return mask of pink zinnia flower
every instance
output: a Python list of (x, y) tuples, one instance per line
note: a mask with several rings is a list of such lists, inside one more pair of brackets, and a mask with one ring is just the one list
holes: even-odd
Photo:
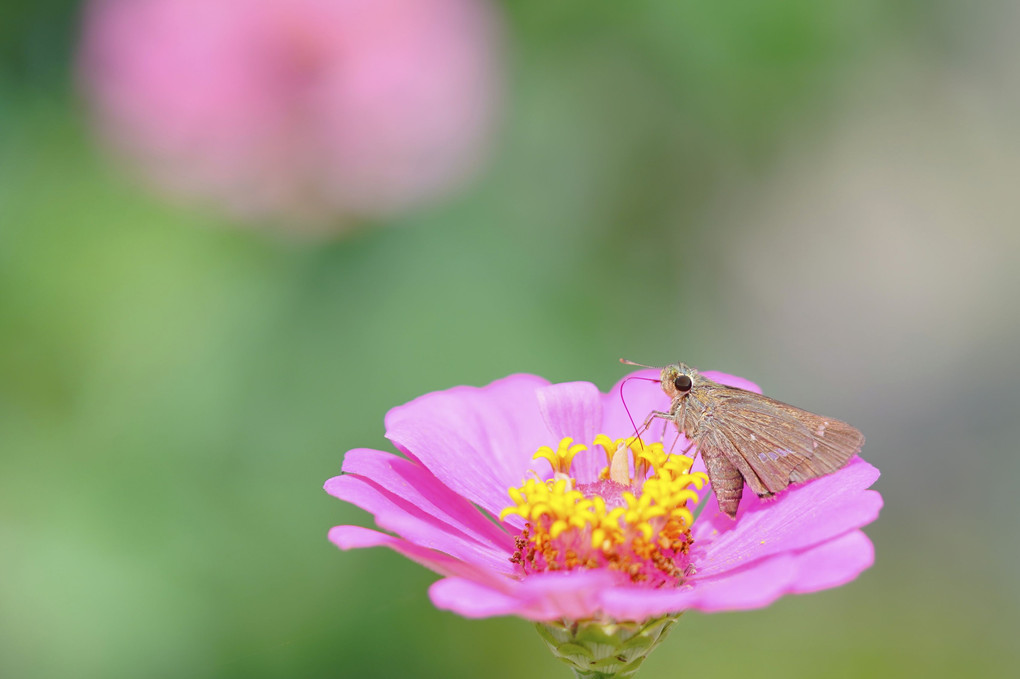
[[(328, 537), (342, 549), (385, 545), (444, 576), (429, 589), (434, 604), (468, 617), (515, 615), (535, 621), (560, 621), (543, 632), (550, 644), (572, 640), (579, 621), (639, 623), (631, 632), (645, 634), (652, 624), (652, 646), (673, 618), (664, 617), (688, 609), (719, 611), (763, 607), (785, 594), (810, 592), (845, 584), (873, 563), (873, 546), (860, 528), (876, 518), (882, 503), (879, 493), (868, 489), (880, 472), (858, 457), (837, 473), (791, 488), (767, 503), (746, 488), (735, 522), (720, 512), (705, 483), (707, 477), (682, 454), (668, 455), (658, 439), (662, 428), (652, 428), (640, 442), (628, 437), (635, 431), (616, 389), (605, 395), (589, 382), (551, 384), (536, 375), (513, 375), (482, 388), (461, 387), (425, 395), (386, 414), (386, 436), (405, 457), (366, 448), (347, 452), (342, 474), (327, 481), (325, 490), (372, 513), (378, 526), (390, 533), (354, 526), (335, 526)], [(669, 404), (660, 388), (634, 382), (627, 392), (628, 407), (639, 416)], [(705, 372), (714, 381), (760, 392), (756, 385), (731, 375)], [(640, 371), (634, 374), (658, 379), (658, 373)], [(698, 500), (706, 502), (694, 520)]]
[(102, 133), (173, 191), (219, 201), (234, 212), (263, 216), (369, 218), (387, 216), (447, 193), (471, 173), (484, 149), (491, 126), (498, 81), (496, 14), (485, 0), (94, 0), (86, 8), (80, 61), (82, 84), (93, 104)]

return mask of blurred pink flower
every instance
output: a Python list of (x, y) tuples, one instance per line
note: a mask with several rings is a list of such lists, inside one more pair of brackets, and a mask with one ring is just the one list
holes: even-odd
[(498, 22), (487, 0), (92, 0), (85, 13), (80, 60), (80, 77), (104, 135), (174, 192), (212, 199), (243, 215), (355, 219), (385, 217), (439, 197), (463, 182), (477, 166), (490, 133), (498, 89)]
[[(845, 584), (873, 563), (873, 545), (859, 528), (876, 518), (883, 500), (869, 488), (880, 472), (858, 457), (839, 472), (790, 489), (767, 503), (746, 488), (736, 522), (721, 514), (713, 496), (695, 521), (680, 501), (678, 513), (648, 523), (660, 527), (668, 517), (676, 530), (669, 536), (641, 534), (642, 523), (636, 519), (634, 535), (601, 533), (590, 550), (592, 530), (566, 548), (560, 543), (572, 528), (549, 521), (545, 535), (532, 517), (529, 531), (513, 504), (524, 496), (556, 485), (526, 479), (538, 466), (531, 453), (548, 460), (557, 474), (546, 473), (542, 479), (573, 477), (577, 488), (586, 491), (613, 486), (602, 470), (615, 446), (598, 455), (566, 441), (554, 451), (563, 436), (585, 443), (634, 432), (616, 388), (606, 395), (587, 382), (552, 384), (537, 376), (513, 375), (482, 388), (461, 387), (425, 395), (387, 413), (385, 434), (406, 458), (366, 448), (347, 452), (342, 475), (326, 481), (326, 491), (373, 514), (377, 525), (395, 535), (355, 526), (335, 526), (328, 537), (342, 549), (385, 545), (445, 577), (429, 589), (434, 604), (468, 617), (515, 615), (536, 621), (605, 619), (639, 621), (687, 609), (715, 611), (763, 607), (784, 594), (810, 592)], [(677, 498), (693, 498), (702, 478), (686, 461), (667, 475), (655, 431), (637, 449), (655, 467), (631, 460), (624, 474), (667, 478)], [(626, 402), (633, 412), (643, 414), (669, 405), (658, 386), (628, 389)], [(760, 391), (752, 382), (709, 371), (704, 375), (724, 384)], [(632, 506), (621, 522), (628, 525), (641, 511), (639, 498), (622, 494)], [(534, 495), (548, 515), (554, 515), (559, 498)], [(658, 371), (635, 373), (658, 380)], [(608, 544), (619, 545), (619, 552), (603, 552)], [(597, 500), (590, 509), (589, 517), (600, 511)], [(605, 497), (608, 507), (621, 501)]]

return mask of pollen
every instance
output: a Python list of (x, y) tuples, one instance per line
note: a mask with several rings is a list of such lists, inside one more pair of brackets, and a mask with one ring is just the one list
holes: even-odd
[(583, 452), (591, 454), (588, 447), (565, 437), (555, 450), (547, 445), (539, 448), (532, 459), (548, 461), (553, 475), (549, 479), (531, 478), (507, 491), (512, 503), (500, 513), (501, 520), (515, 514), (525, 519), (525, 527), (516, 539), (516, 551), (511, 559), (524, 574), (578, 569), (611, 568), (631, 580), (658, 586), (681, 583), (690, 560), (692, 509), (699, 501), (698, 493), (709, 480), (703, 472), (691, 472), (692, 458), (668, 454), (660, 443), (647, 444), (638, 437), (615, 439), (601, 433), (590, 446), (603, 451), (607, 465), (595, 480), (577, 480), (571, 473), (574, 457)]

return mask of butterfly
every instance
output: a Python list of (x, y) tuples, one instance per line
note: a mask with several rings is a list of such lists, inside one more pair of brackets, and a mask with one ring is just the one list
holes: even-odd
[[(751, 391), (716, 383), (682, 362), (661, 367), (660, 381), (663, 391), (672, 399), (669, 411), (652, 411), (645, 422), (645, 429), (656, 418), (672, 421), (700, 453), (707, 469), (709, 480), (721, 510), (731, 518), (735, 518), (745, 483), (761, 498), (770, 498), (789, 487), (837, 471), (859, 452), (864, 443), (864, 436), (859, 430), (842, 421), (812, 413)], [(646, 366), (621, 359), (623, 363), (642, 367)]]

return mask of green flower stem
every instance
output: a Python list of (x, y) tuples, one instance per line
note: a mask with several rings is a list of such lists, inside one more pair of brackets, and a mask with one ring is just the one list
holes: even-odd
[(536, 625), (538, 632), (555, 656), (569, 665), (577, 679), (621, 679), (634, 677), (646, 657), (665, 637), (671, 627), (681, 614), (677, 613), (640, 622), (600, 623), (592, 621), (573, 622), (569, 621), (540, 623)]

